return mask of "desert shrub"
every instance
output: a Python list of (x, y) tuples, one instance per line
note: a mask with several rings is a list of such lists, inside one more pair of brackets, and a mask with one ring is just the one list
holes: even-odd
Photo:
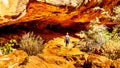
[(120, 21), (120, 5), (116, 6), (113, 8), (113, 13), (110, 13), (106, 11), (105, 11), (101, 14), (104, 14), (104, 18), (107, 18), (113, 21), (118, 22)]
[(120, 42), (120, 25), (115, 25), (117, 26), (113, 27), (113, 30), (111, 34), (111, 40), (113, 40), (117, 42)]
[(78, 47), (79, 47), (81, 51), (90, 52), (94, 52), (95, 49), (100, 47), (96, 45), (98, 43), (95, 43), (95, 41), (91, 39), (84, 39), (80, 41)]
[(99, 23), (100, 23), (98, 19), (97, 18), (94, 20), (92, 20), (90, 24), (89, 24), (87, 29), (81, 31), (80, 34), (81, 39), (82, 37), (81, 41), (77, 42), (74, 43), (76, 47), (80, 47), (78, 48), (83, 51), (88, 52), (96, 53), (96, 50), (99, 50), (101, 53), (100, 54), (107, 57), (111, 59), (115, 59), (120, 58), (120, 25), (115, 25), (114, 27), (110, 28), (111, 30), (109, 31), (107, 26), (103, 25), (99, 25)]
[(13, 46), (17, 44), (17, 41), (15, 39), (11, 39), (9, 42), (5, 43), (3, 47), (2, 48), (3, 51), (1, 51), (5, 54), (8, 54), (13, 51)]
[(104, 45), (103, 44), (107, 42), (110, 38), (110, 36), (106, 26), (102, 25), (99, 25), (99, 23), (100, 23), (98, 18), (94, 19), (96, 20), (92, 20), (88, 26), (88, 29), (85, 30), (80, 32), (80, 38), (82, 36), (83, 39), (80, 41), (78, 47), (79, 45), (80, 50), (88, 52), (94, 52), (95, 49), (100, 48)]
[(0, 55), (4, 54), (3, 53), (3, 50), (2, 49), (4, 48), (0, 47)]
[(99, 46), (101, 46), (105, 43), (110, 39), (110, 35), (109, 31), (108, 31), (106, 26), (104, 25), (100, 25), (99, 22), (100, 24), (99, 19), (97, 22), (96, 20), (98, 19), (93, 19), (95, 20), (92, 20), (88, 26), (89, 29), (87, 30), (86, 34), (88, 38), (95, 40), (95, 42), (97, 42)]
[(113, 9), (113, 13), (114, 11), (117, 15), (118, 14), (120, 13), (120, 5), (117, 5), (119, 6), (115, 6)]
[(120, 58), (120, 25), (115, 25), (117, 26), (113, 27), (113, 31), (111, 33), (111, 38), (108, 42), (104, 44), (103, 49), (104, 49), (104, 53), (101, 55), (103, 55), (111, 59), (115, 59)]
[(38, 55), (36, 54), (41, 53), (43, 48), (44, 48), (43, 45), (44, 40), (39, 36), (35, 36), (32, 31), (32, 33), (29, 32), (29, 33), (22, 35), (21, 40), (20, 38), (20, 43), (19, 44), (21, 49), (28, 53), (28, 55)]
[(120, 58), (120, 42), (117, 42), (113, 40), (110, 40), (110, 41), (106, 43), (103, 47), (104, 51), (102, 54), (104, 56), (108, 57), (110, 59), (115, 59)]
[(113, 12), (116, 14), (112, 17), (114, 17), (114, 21), (120, 21), (120, 5), (116, 6), (113, 8)]

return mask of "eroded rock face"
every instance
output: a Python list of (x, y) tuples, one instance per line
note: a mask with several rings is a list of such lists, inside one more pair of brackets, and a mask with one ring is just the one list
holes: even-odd
[(87, 59), (88, 60), (84, 63), (84, 67), (87, 68), (110, 68), (110, 66), (112, 62), (113, 61), (103, 56), (92, 54), (90, 54)]
[(13, 52), (12, 52), (8, 55), (4, 55), (0, 56), (0, 68), (18, 68), (19, 64), (21, 64), (28, 55), (23, 51), (21, 50), (17, 50)]
[(42, 2), (46, 2), (57, 6), (61, 6), (61, 5), (65, 6), (66, 5), (67, 6), (78, 7), (82, 4), (83, 0), (36, 0)]
[(37, 0), (37, 1), (50, 3), (50, 4), (58, 6), (63, 6), (61, 5), (66, 6), (78, 7), (81, 6), (83, 4), (87, 4), (88, 2), (93, 1), (97, 3), (100, 3), (104, 0)]
[(120, 68), (120, 58), (118, 59), (113, 61), (112, 65), (111, 63), (111, 68)]
[[(104, 16), (100, 13), (104, 12), (103, 10), (107, 11), (110, 13), (113, 12), (110, 10), (112, 10), (114, 6), (116, 6), (119, 1), (119, 0), (90, 0), (70, 0), (72, 1), (68, 0), (36, 0), (41, 2), (36, 2), (33, 0), (28, 0), (30, 1), (28, 6), (27, 8), (27, 12), (24, 17), (17, 18), (17, 21), (15, 18), (14, 21), (4, 22), (4, 21), (0, 19), (0, 27), (2, 27), (8, 25), (24, 22), (36, 22), (37, 28), (42, 29), (48, 25), (52, 26), (53, 25), (59, 25), (59, 26), (64, 28), (71, 27), (74, 25), (81, 23), (85, 23), (89, 22), (97, 17), (100, 19), (105, 20), (101, 18)], [(106, 21), (102, 21), (102, 23), (109, 24), (116, 24), (119, 22), (112, 22), (108, 20), (106, 23)], [(64, 6), (74, 6), (72, 7), (66, 7)], [(2, 15), (6, 15), (5, 12), (3, 12), (4, 14)], [(73, 7), (77, 7), (78, 7), (77, 9)], [(62, 6), (63, 4), (63, 7), (58, 7), (61, 6)], [(104, 9), (102, 10), (100, 9)], [(46, 2), (48, 3), (45, 3)]]
[(18, 16), (18, 15), (22, 14), (22, 11), (23, 13), (26, 9), (27, 4), (29, 0), (0, 0), (0, 15), (1, 17), (8, 16), (14, 16), (12, 15)]
[(74, 65), (71, 65), (73, 64), (68, 62), (68, 61), (61, 57), (55, 56), (54, 56), (40, 55), (38, 56), (30, 56), (27, 64), (26, 62), (26, 65), (20, 65), (19, 68), (75, 68)]

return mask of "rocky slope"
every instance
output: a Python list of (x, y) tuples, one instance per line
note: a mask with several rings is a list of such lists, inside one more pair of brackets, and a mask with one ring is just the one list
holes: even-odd
[(54, 38), (54, 39), (49, 41), (49, 42), (45, 44), (45, 50), (44, 48), (43, 53), (39, 54), (36, 56), (27, 56), (27, 54), (22, 51), (15, 51), (9, 54), (10, 55), (0, 56), (0, 63), (1, 61), (0, 66), (2, 68), (119, 68), (119, 63), (120, 63), (119, 59), (115, 60), (111, 60), (103, 56), (102, 56), (95, 54), (88, 53), (82, 52), (77, 48), (75, 48), (71, 45), (73, 45), (72, 41), (79, 41), (78, 39), (71, 37), (70, 47), (66, 48), (64, 43), (64, 38), (62, 37), (58, 37), (60, 38)]
[(18, 67), (18, 65), (20, 65), (28, 55), (23, 51), (20, 50), (20, 51), (17, 50), (13, 52), (8, 55), (0, 55), (0, 68), (11, 68)]

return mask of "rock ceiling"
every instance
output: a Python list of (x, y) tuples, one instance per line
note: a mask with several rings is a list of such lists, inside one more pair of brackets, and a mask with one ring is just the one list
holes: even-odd
[[(0, 19), (0, 24), (1, 22), (0, 26), (2, 26), (0, 27), (12, 24), (20, 23), (24, 22), (28, 22), (35, 21), (41, 23), (41, 22), (43, 23), (39, 25), (41, 25), (52, 24), (50, 25), (59, 24), (63, 27), (70, 26), (74, 24), (75, 23), (82, 23), (91, 22), (89, 21), (97, 17), (99, 18), (99, 19), (103, 17), (102, 12), (107, 11), (110, 13), (111, 13), (111, 9), (118, 4), (119, 0), (113, 0), (115, 1), (111, 0), (58, 0), (60, 1), (54, 0), (38, 0), (36, 1), (32, 1), (27, 4), (26, 13), (20, 13), (22, 17), (12, 16), (8, 15), (4, 16), (8, 21), (4, 21), (3, 19)], [(115, 23), (109, 21), (103, 20), (102, 22), (106, 24), (116, 24), (116, 22), (113, 22)], [(17, 10), (20, 6), (21, 8), (21, 5), (16, 5), (18, 6)], [(21, 4), (25, 3), (24, 6), (27, 2), (28, 1), (24, 2)], [(19, 12), (22, 8), (18, 10)], [(21, 0), (20, 3), (22, 2)], [(19, 2), (17, 3), (19, 4)], [(117, 23), (119, 23), (118, 21)]]

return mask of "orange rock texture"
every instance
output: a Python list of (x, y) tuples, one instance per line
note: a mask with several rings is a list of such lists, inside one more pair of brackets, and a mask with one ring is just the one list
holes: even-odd
[[(37, 21), (38, 25), (37, 23), (38, 26), (42, 25), (46, 26), (46, 24), (48, 24), (53, 25), (58, 24), (63, 27), (70, 26), (71, 26), (76, 23), (82, 23), (91, 22), (89, 21), (97, 17), (100, 18), (102, 18), (103, 15), (101, 13), (105, 11), (108, 11), (109, 13), (113, 12), (111, 11), (114, 6), (116, 6), (119, 1), (120, 0), (104, 0), (101, 2), (96, 1), (98, 0), (90, 0), (92, 1), (83, 2), (79, 8), (75, 8), (68, 6), (57, 6), (43, 2), (30, 2), (28, 5), (27, 10), (27, 14), (21, 18), (17, 20), (9, 22), (5, 22), (5, 23), (0, 25), (0, 26), (13, 24), (23, 22)], [(106, 24), (111, 24), (107, 21), (108, 22), (104, 21), (106, 22), (102, 21)], [(96, 8), (99, 6), (101, 8)]]
[(18, 67), (24, 60), (28, 55), (23, 51), (21, 50), (15, 50), (17, 51), (12, 52), (8, 55), (0, 55), (0, 68), (18, 68)]

